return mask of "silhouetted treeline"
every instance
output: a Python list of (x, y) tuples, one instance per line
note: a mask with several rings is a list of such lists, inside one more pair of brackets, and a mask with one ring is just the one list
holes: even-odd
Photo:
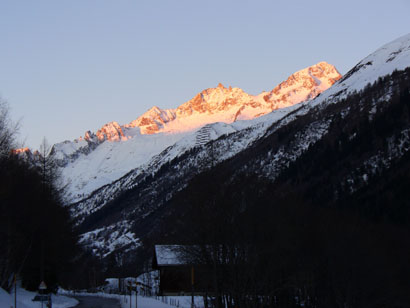
[(54, 196), (48, 189), (45, 194), (42, 178), (38, 171), (16, 157), (11, 157), (0, 160), (0, 205), (1, 219), (0, 223), (1, 249), (0, 258), (1, 286), (9, 290), (13, 274), (17, 274), (22, 278), (23, 286), (36, 290), (41, 280), (46, 281), (51, 287), (60, 281), (60, 275), (75, 257), (77, 250), (77, 236), (73, 231), (73, 227), (67, 210), (62, 207), (58, 197)]
[(78, 237), (74, 229), (68, 210), (62, 206), (60, 193), (55, 184), (55, 172), (49, 168), (52, 164), (43, 156), (40, 166), (30, 163), (18, 155), (13, 154), (11, 150), (16, 147), (15, 137), (17, 128), (10, 122), (6, 103), (1, 103), (0, 108), (0, 258), (0, 287), (10, 291), (12, 287), (14, 276), (21, 280), (23, 287), (33, 290), (37, 289), (43, 279), (52, 291), (57, 285), (64, 286), (75, 285), (75, 281), (89, 281), (83, 277), (88, 274), (79, 265), (79, 261), (84, 261), (85, 257), (77, 243)]

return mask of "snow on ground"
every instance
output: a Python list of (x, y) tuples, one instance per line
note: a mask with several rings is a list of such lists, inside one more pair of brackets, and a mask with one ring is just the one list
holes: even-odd
[[(90, 296), (110, 298), (114, 298), (118, 300), (122, 308), (173, 308), (177, 307), (182, 308), (191, 308), (191, 296), (175, 296), (153, 297), (146, 297), (138, 295), (137, 300), (137, 306), (136, 301), (135, 292), (131, 297), (131, 306), (130, 303), (130, 296), (128, 295), (112, 294), (100, 292), (96, 293), (76, 292), (68, 291), (64, 291), (64, 294), (71, 296), (75, 296), (79, 297), (84, 296)], [(194, 297), (195, 307), (198, 308), (204, 308), (202, 297), (197, 296)]]
[[(170, 308), (174, 307), (183, 308), (191, 308), (191, 296), (141, 296), (144, 292), (139, 285), (138, 289), (137, 306), (139, 308)], [(130, 298), (129, 294), (125, 295), (116, 294), (119, 293), (119, 278), (107, 278), (105, 281), (105, 285), (98, 288), (99, 292), (95, 293), (77, 292), (59, 289), (59, 293), (71, 296), (92, 296), (118, 299), (122, 308), (130, 308)], [(158, 292), (159, 287), (157, 278), (159, 274), (158, 271), (152, 271), (140, 275), (136, 278), (134, 277), (128, 277), (123, 279), (124, 285), (128, 285), (130, 281), (134, 285), (135, 281), (138, 281), (143, 284), (152, 286), (151, 292), (154, 294)], [(194, 296), (195, 308), (203, 308), (204, 306), (203, 298), (200, 296)], [(136, 308), (135, 301), (136, 299), (134, 291), (131, 297), (131, 308)]]
[[(37, 293), (33, 292), (27, 291), (21, 288), (17, 288), (17, 308), (41, 308), (41, 302), (33, 302), (32, 300)], [(53, 308), (67, 308), (76, 306), (78, 303), (78, 301), (72, 298), (66, 296), (60, 295), (52, 295), (52, 302)], [(9, 308), (14, 307), (14, 293), (10, 294), (4, 290), (0, 288), (0, 308)]]
[[(191, 308), (191, 297), (187, 296), (162, 297), (148, 297), (138, 296), (137, 301), (137, 308), (172, 308), (176, 307), (183, 308)], [(115, 295), (118, 296), (121, 304), (121, 308), (130, 308), (130, 295), (125, 296), (123, 295)], [(196, 308), (203, 307), (202, 297), (195, 297), (194, 300)], [(131, 308), (136, 308), (135, 295), (131, 296)]]

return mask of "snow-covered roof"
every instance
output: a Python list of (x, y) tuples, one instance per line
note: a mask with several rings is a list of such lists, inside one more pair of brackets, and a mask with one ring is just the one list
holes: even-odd
[(177, 245), (155, 245), (155, 254), (158, 267), (159, 266), (166, 266), (183, 265), (188, 264), (187, 259), (183, 252), (185, 246)]
[[(202, 246), (200, 245), (155, 245), (155, 255), (157, 266), (173, 266), (194, 265), (198, 265), (200, 264), (205, 265), (213, 259), (215, 260), (219, 260), (218, 263), (224, 263), (231, 257), (235, 257), (238, 252), (237, 248), (220, 245), (215, 246), (209, 245)], [(229, 250), (229, 256), (227, 255)]]

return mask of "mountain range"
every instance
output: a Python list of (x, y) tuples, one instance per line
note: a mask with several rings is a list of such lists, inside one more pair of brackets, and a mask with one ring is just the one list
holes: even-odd
[[(208, 172), (223, 188), (250, 176), (273, 183), (278, 196), (286, 195), (293, 190), (309, 202), (320, 202), (327, 205), (341, 202), (360, 192), (374, 193), (369, 187), (387, 188), (389, 176), (382, 185), (381, 176), (385, 175), (405, 158), (410, 148), (410, 123), (404, 119), (379, 132), (379, 127), (385, 116), (390, 119), (392, 111), (408, 93), (410, 58), (410, 34), (383, 46), (362, 60), (342, 77), (332, 65), (322, 62), (297, 72), (270, 91), (253, 96), (238, 88), (227, 88), (220, 84), (215, 88), (206, 89), (178, 108), (164, 110), (154, 107), (129, 124), (108, 123), (95, 133), (87, 132), (79, 139), (55, 144), (50, 153), (62, 170), (64, 185), (67, 189), (66, 202), (82, 234), (81, 243), (103, 258), (115, 253), (125, 260), (149, 238), (158, 238), (158, 234), (164, 234), (164, 223), (177, 207), (177, 200), (184, 204), (184, 196), (199, 194), (201, 189), (190, 184)], [(251, 194), (245, 184), (244, 193)]]
[(95, 133), (88, 131), (84, 136), (76, 140), (59, 143), (53, 146), (52, 154), (63, 171), (63, 178), (68, 189), (67, 202), (76, 202), (88, 197), (97, 189), (118, 179), (131, 170), (152, 163), (152, 159), (170, 146), (174, 146), (177, 142), (185, 144), (184, 148), (196, 146), (196, 132), (205, 125), (213, 123), (221, 123), (210, 130), (209, 138), (214, 139), (221, 135), (239, 130), (248, 124), (247, 120), (256, 118), (280, 108), (287, 107), (311, 99), (332, 85), (341, 76), (332, 65), (322, 62), (297, 72), (269, 92), (263, 92), (257, 96), (249, 95), (239, 88), (227, 88), (220, 84), (215, 88), (206, 89), (187, 102), (174, 109), (161, 109), (155, 106), (130, 123), (123, 125), (113, 122), (107, 123)]

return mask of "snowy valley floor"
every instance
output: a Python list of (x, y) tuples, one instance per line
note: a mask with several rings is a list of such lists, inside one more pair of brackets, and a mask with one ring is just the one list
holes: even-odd
[[(41, 303), (32, 301), (36, 294), (35, 292), (30, 292), (20, 288), (17, 288), (17, 308), (41, 308)], [(73, 298), (61, 295), (52, 295), (53, 308), (67, 308), (76, 306), (79, 302)], [(0, 288), (0, 308), (9, 308), (14, 307), (14, 293), (10, 294), (4, 290)]]
[[(129, 295), (126, 296), (122, 295), (102, 293), (88, 294), (90, 293), (74, 293), (63, 291), (62, 294), (52, 296), (52, 300), (53, 308), (66, 308), (75, 307), (79, 302), (74, 298), (72, 296), (78, 297), (91, 296), (117, 299), (122, 308), (136, 308), (135, 295), (132, 296), (131, 301), (131, 307), (130, 304), (130, 299)], [(191, 297), (187, 296), (177, 297), (148, 297), (138, 296), (137, 301), (137, 308), (173, 308), (177, 307), (184, 308), (189, 308), (191, 305)], [(36, 294), (35, 292), (30, 292), (20, 288), (17, 288), (17, 308), (41, 308), (41, 302), (33, 302), (32, 300)], [(10, 294), (0, 288), (0, 308), (14, 308), (14, 293)], [(196, 296), (195, 301), (196, 307), (203, 307), (202, 298)]]
[[(137, 301), (137, 306), (135, 299), (135, 293), (131, 298), (131, 306), (130, 303), (130, 295), (123, 295), (103, 293), (96, 293), (92, 294), (86, 293), (74, 293), (76, 294), (66, 292), (65, 294), (81, 298), (83, 296), (93, 296), (109, 298), (114, 298), (118, 300), (121, 305), (121, 308), (173, 308), (177, 307), (182, 308), (191, 308), (191, 297), (187, 296), (179, 296), (173, 297), (169, 296), (165, 297), (150, 297), (138, 296)], [(195, 297), (195, 307), (199, 308), (203, 307), (202, 297)]]

